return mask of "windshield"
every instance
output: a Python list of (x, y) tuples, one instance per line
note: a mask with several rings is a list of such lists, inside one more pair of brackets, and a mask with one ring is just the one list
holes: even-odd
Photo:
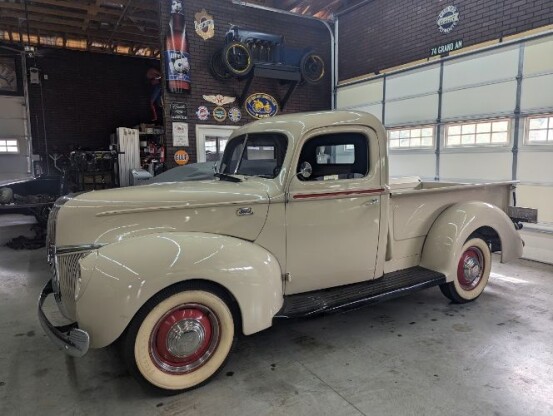
[(259, 176), (269, 178), (275, 178), (279, 173), (283, 163), (286, 153), (288, 141), (284, 134), (276, 133), (250, 133), (250, 134), (238, 136), (232, 139), (227, 145), (224, 152), (219, 171), (225, 174), (236, 174), (250, 176)]

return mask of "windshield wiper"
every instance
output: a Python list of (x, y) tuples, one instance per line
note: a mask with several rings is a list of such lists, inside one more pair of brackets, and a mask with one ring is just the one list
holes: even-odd
[(220, 179), (220, 180), (224, 180), (232, 182), (241, 182), (243, 181), (239, 178), (225, 173), (219, 172), (215, 172), (214, 175), (216, 177)]

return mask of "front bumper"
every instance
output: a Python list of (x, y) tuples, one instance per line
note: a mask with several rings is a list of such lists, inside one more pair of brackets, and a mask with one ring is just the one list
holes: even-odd
[(42, 309), (45, 300), (49, 295), (54, 293), (52, 285), (52, 280), (50, 280), (43, 289), (40, 295), (38, 305), (38, 315), (39, 321), (44, 331), (55, 345), (61, 348), (69, 355), (75, 357), (81, 357), (85, 355), (89, 349), (90, 339), (89, 335), (86, 331), (79, 329), (77, 323), (74, 323), (62, 326), (55, 326), (51, 324)]

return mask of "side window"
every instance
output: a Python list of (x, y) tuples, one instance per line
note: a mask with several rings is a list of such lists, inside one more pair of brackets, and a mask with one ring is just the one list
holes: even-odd
[[(367, 175), (369, 171), (369, 159), (368, 140), (365, 135), (358, 133), (339, 133), (317, 136), (307, 141), (304, 145), (301, 152), (296, 172), (300, 172), (300, 167), (303, 162), (309, 162), (313, 170), (311, 177), (305, 180), (313, 181), (316, 180), (335, 180), (361, 178)], [(302, 179), (300, 175), (298, 178)]]

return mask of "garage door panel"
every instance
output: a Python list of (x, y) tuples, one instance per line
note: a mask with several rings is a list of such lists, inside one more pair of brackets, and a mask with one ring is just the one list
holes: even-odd
[(418, 176), (424, 179), (431, 179), (435, 177), (435, 155), (430, 153), (421, 154), (413, 153), (404, 153), (400, 154), (392, 153), (389, 156), (390, 177), (413, 176)]
[(25, 114), (24, 99), (21, 97), (0, 97), (0, 123), (2, 119), (14, 118), (18, 118), (25, 119)]
[(536, 183), (553, 183), (553, 151), (528, 151), (524, 150), (519, 152), (518, 157), (518, 180)]
[(541, 109), (553, 109), (553, 74), (549, 75), (546, 75), (523, 79), (522, 85), (521, 108), (522, 112), (529, 112), (535, 110), (539, 111)]
[(396, 101), (386, 102), (385, 117), (385, 125), (398, 125), (406, 123), (412, 124), (434, 122), (436, 121), (438, 112), (438, 105), (439, 99), (437, 94), (432, 95)]
[(379, 79), (351, 86), (339, 87), (337, 93), (337, 108), (341, 109), (353, 107), (369, 103), (381, 102), (383, 98), (383, 79), (379, 77)]
[(512, 152), (493, 153), (489, 152), (483, 153), (468, 152), (464, 153), (456, 153), (442, 153), (440, 156), (440, 180), (447, 180), (511, 180), (512, 176)]
[(445, 119), (452, 119), (468, 117), (482, 118), (482, 115), (491, 115), (510, 114), (514, 111), (516, 99), (516, 81), (488, 85), (446, 92), (443, 95), (443, 104), (442, 117)]
[(550, 38), (529, 42), (525, 45), (524, 58), (524, 63), (523, 72), (525, 76), (533, 74), (549, 72), (553, 71), (553, 37)]
[(378, 118), (378, 120), (382, 121), (382, 104), (374, 104), (376, 105), (362, 106), (357, 107), (354, 109), (367, 112), (373, 115)]
[(538, 222), (542, 222), (553, 223), (553, 211), (551, 208), (553, 205), (553, 186), (532, 186), (520, 184), (518, 185), (516, 190), (517, 198), (517, 205), (525, 207), (534, 208), (538, 210)]
[(386, 80), (386, 100), (417, 95), (428, 93), (437, 93), (439, 86), (439, 79), (440, 73), (439, 66), (435, 66), (433, 67), (428, 67), (403, 73), (399, 75), (389, 76)]
[(518, 68), (519, 51), (517, 46), (506, 50), (498, 51), (493, 53), (479, 54), (446, 63), (444, 67), (444, 73), (443, 88), (448, 89), (510, 78), (514, 78), (517, 76)]

